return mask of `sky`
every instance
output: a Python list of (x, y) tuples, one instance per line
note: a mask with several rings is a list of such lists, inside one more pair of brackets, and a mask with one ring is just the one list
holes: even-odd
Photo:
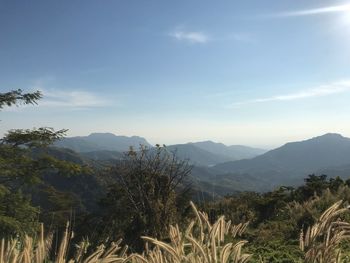
[(329, 132), (337, 132), (350, 137), (350, 1), (296, 0), (257, 0), (227, 1), (191, 0), (165, 1), (108, 0), (98, 1), (82, 0), (40, 1), (0, 0), (0, 93), (19, 88), (27, 92), (41, 90), (44, 96), (37, 106), (7, 108), (0, 112), (0, 135), (13, 128), (50, 127), (57, 129), (66, 128), (69, 136), (87, 135), (93, 132), (110, 132), (120, 135), (136, 135), (144, 137), (151, 143), (170, 144), (209, 140), (231, 144), (241, 144), (268, 148), (272, 148), (290, 141), (305, 139)]

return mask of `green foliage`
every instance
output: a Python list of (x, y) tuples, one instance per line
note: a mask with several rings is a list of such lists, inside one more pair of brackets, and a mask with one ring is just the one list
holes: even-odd
[[(31, 204), (30, 197), (21, 193), (28, 193), (28, 189), (34, 185), (38, 185), (46, 174), (51, 173), (70, 175), (74, 175), (83, 172), (83, 168), (79, 165), (55, 158), (47, 153), (47, 147), (55, 141), (63, 137), (67, 130), (62, 130), (56, 131), (51, 128), (44, 127), (36, 129), (20, 129), (10, 130), (0, 141), (0, 207), (1, 235), (21, 235), (25, 232), (34, 232), (38, 224), (38, 209)], [(5, 106), (9, 106), (25, 104), (36, 104), (38, 99), (42, 97), (39, 91), (31, 93), (23, 93), (21, 89), (4, 93), (0, 93), (0, 110)], [(61, 202), (65, 198), (56, 199)]]
[(42, 127), (37, 129), (16, 129), (8, 131), (4, 138), (1, 139), (1, 143), (15, 147), (20, 146), (25, 146), (30, 148), (39, 147), (46, 147), (48, 146), (57, 140), (61, 139), (65, 134), (68, 130), (63, 130), (55, 131), (54, 129), (46, 127)]
[(327, 181), (327, 177), (328, 176), (324, 175), (317, 176), (313, 174), (312, 175), (308, 175), (310, 176), (303, 181), (305, 181), (305, 185), (301, 187), (298, 188), (295, 194), (297, 198), (302, 199), (306, 199), (312, 197), (312, 196), (321, 194), (325, 189), (329, 188), (332, 182), (333, 181)]
[(294, 263), (301, 262), (301, 257), (302, 259), (303, 254), (300, 250), (298, 242), (294, 242), (294, 244), (290, 244), (283, 242), (279, 240), (275, 240), (275, 237), (273, 237), (272, 240), (263, 244), (248, 244), (247, 249), (248, 253), (253, 254), (251, 262), (260, 262), (261, 258), (265, 262), (288, 263)]
[(243, 237), (249, 223), (241, 223), (234, 226), (231, 221), (227, 221), (224, 216), (220, 216), (213, 224), (209, 222), (208, 215), (204, 212), (197, 210), (196, 206), (191, 202), (193, 210), (193, 217), (188, 224), (184, 225), (182, 231), (178, 225), (170, 226), (167, 240), (161, 240), (147, 236), (142, 237), (145, 243), (145, 247), (141, 253), (130, 253), (128, 246), (120, 247), (122, 240), (112, 243), (108, 246), (100, 245), (96, 248), (92, 247), (88, 239), (84, 239), (75, 245), (75, 253), (71, 253), (73, 233), (68, 223), (59, 244), (52, 245), (52, 232), (45, 238), (43, 225), (38, 239), (26, 235), (25, 242), (17, 238), (10, 240), (0, 240), (0, 262), (8, 263), (13, 262), (29, 263), (34, 261), (38, 263), (45, 262), (62, 262), (93, 263), (97, 262), (150, 263), (205, 263), (262, 263), (266, 262), (293, 263), (345, 263), (349, 262), (350, 223), (339, 218), (343, 215), (349, 214), (349, 209), (344, 207), (343, 201), (338, 201), (324, 211), (314, 224), (305, 231), (301, 231), (300, 240), (295, 242), (285, 242), (278, 240), (273, 236), (266, 243), (253, 245)]
[(32, 206), (29, 199), (27, 198), (19, 191), (12, 192), (3, 186), (0, 185), (0, 238), (3, 237), (13, 236), (26, 234), (34, 235), (38, 226), (39, 209)]
[(0, 93), (0, 110), (5, 106), (11, 106), (21, 104), (36, 104), (37, 100), (39, 100), (42, 96), (41, 92), (37, 91), (32, 93), (25, 93), (20, 89), (16, 90), (10, 91), (6, 93)]
[[(26, 233), (34, 236), (38, 228), (39, 219), (55, 228), (61, 226), (68, 220), (76, 219), (77, 237), (88, 236), (93, 244), (112, 241), (124, 237), (126, 242), (135, 250), (141, 250), (143, 243), (140, 236), (151, 236), (160, 240), (167, 240), (169, 236), (169, 225), (177, 223), (181, 226), (188, 220), (188, 200), (192, 197), (185, 179), (190, 175), (192, 167), (185, 161), (179, 160), (174, 153), (170, 153), (165, 147), (158, 146), (154, 149), (142, 147), (137, 151), (131, 150), (111, 168), (99, 163), (107, 171), (98, 179), (110, 183), (104, 197), (98, 201), (99, 210), (85, 216), (83, 200), (79, 195), (85, 188), (89, 188), (88, 193), (94, 193), (90, 189), (100, 186), (97, 177), (88, 177), (93, 170), (81, 163), (58, 157), (59, 153), (54, 154), (54, 150), (47, 147), (64, 136), (66, 130), (55, 130), (45, 127), (36, 129), (23, 129), (10, 130), (0, 141), (0, 237), (9, 237), (22, 236)], [(281, 187), (271, 192), (263, 193), (245, 192), (210, 203), (205, 203), (201, 205), (208, 215), (208, 224), (215, 222), (222, 214), (234, 224), (250, 221), (249, 227), (243, 237), (250, 242), (245, 249), (250, 254), (254, 254), (252, 261), (257, 262), (262, 259), (266, 262), (299, 262), (302, 254), (298, 246), (300, 230), (304, 232), (317, 221), (322, 212), (338, 200), (345, 200), (345, 206), (350, 203), (350, 180), (344, 181), (339, 177), (328, 179), (326, 175), (309, 175), (304, 185), (297, 188), (289, 187)], [(35, 104), (41, 97), (41, 92), (27, 93), (18, 90), (0, 94), (0, 111), (3, 107), (24, 104)], [(84, 197), (85, 202), (90, 202), (92, 206), (97, 202), (98, 192)], [(67, 179), (80, 175), (73, 186), (67, 186), (67, 181), (61, 180), (63, 174)], [(41, 207), (35, 207), (28, 193), (34, 193), (33, 198)], [(346, 222), (350, 221), (350, 216), (346, 214), (338, 217)], [(347, 241), (340, 244), (347, 251), (350, 245)], [(76, 211), (82, 212), (75, 219)]]
[[(205, 209), (214, 215), (224, 214), (229, 219), (236, 223), (243, 219), (252, 221), (244, 237), (249, 241), (248, 252), (254, 254), (253, 262), (260, 262), (259, 255), (263, 258), (265, 262), (299, 262), (301, 253), (298, 247), (300, 231), (301, 229), (305, 230), (316, 222), (324, 210), (339, 200), (346, 200), (344, 205), (347, 206), (350, 199), (350, 188), (348, 185), (348, 181), (344, 181), (338, 177), (329, 179), (324, 175), (319, 176), (311, 175), (305, 179), (305, 184), (297, 188), (286, 187), (282, 187), (270, 192), (261, 194), (255, 193), (244, 193), (234, 196), (230, 196), (212, 203), (204, 205)], [(349, 214), (342, 215), (342, 219), (349, 222), (350, 218)], [(348, 247), (347, 243), (342, 246)]]

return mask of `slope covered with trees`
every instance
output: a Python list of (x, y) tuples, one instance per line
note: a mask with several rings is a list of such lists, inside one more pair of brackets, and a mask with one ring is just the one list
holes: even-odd
[[(208, 180), (227, 165), (214, 167), (210, 172), (202, 167), (193, 167), (189, 162), (178, 157), (175, 152), (159, 145), (154, 148), (142, 146), (108, 162), (92, 160), (71, 150), (49, 146), (64, 136), (65, 130), (55, 131), (49, 127), (27, 130), (10, 130), (0, 141), (0, 237), (9, 240), (16, 237), (14, 243), (2, 241), (0, 256), (1, 262), (15, 262), (23, 257), (30, 255), (36, 258), (36, 262), (52, 259), (65, 262), (67, 258), (72, 258), (75, 252), (68, 244), (79, 244), (76, 262), (82, 262), (85, 253), (93, 252), (93, 248), (99, 246), (98, 250), (86, 262), (95, 262), (114, 253), (117, 249), (116, 240), (123, 238), (122, 244), (128, 244), (130, 251), (143, 254), (121, 254), (117, 262), (153, 262), (152, 257), (173, 262), (249, 262), (347, 262), (350, 244), (348, 240), (349, 220), (350, 181), (337, 177), (328, 179), (326, 175), (309, 175), (299, 187), (279, 187), (272, 191), (263, 193), (242, 191), (248, 178), (253, 185), (255, 177), (242, 174), (241, 181), (234, 182), (238, 191), (221, 199), (219, 194), (202, 196), (196, 200), (201, 212), (189, 201), (199, 195), (201, 186), (212, 188), (203, 181), (195, 184), (203, 173)], [(348, 157), (340, 155), (335, 149), (344, 149), (341, 153), (346, 154), (348, 139), (333, 135), (327, 135), (305, 142), (286, 146), (253, 159), (265, 160), (272, 156), (290, 168), (305, 163), (285, 158), (292, 151), (299, 153), (302, 148), (308, 153), (310, 144), (323, 145), (318, 151), (329, 149), (334, 156), (328, 160), (326, 153), (316, 153), (320, 161), (324, 159), (325, 165), (336, 164), (343, 168)], [(35, 104), (41, 97), (41, 93), (25, 93), (18, 90), (0, 94), (0, 108), (24, 104)], [(39, 241), (36, 237), (42, 221), (48, 230), (47, 243), (43, 234)], [(228, 181), (216, 189), (222, 196), (228, 194), (230, 185)], [(316, 155), (310, 157), (308, 167), (316, 167)], [(61, 234), (67, 221), (71, 222), (62, 237)], [(112, 247), (108, 253), (101, 244)], [(247, 161), (241, 161), (238, 166), (243, 168)], [(29, 242), (39, 242), (33, 249)], [(47, 248), (55, 248), (49, 255)], [(15, 260), (11, 255), (17, 250)], [(198, 175), (191, 178), (191, 172)], [(145, 241), (149, 244), (144, 247)]]

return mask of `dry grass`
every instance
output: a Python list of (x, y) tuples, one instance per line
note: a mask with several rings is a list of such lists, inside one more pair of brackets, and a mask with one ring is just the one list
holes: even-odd
[(52, 234), (48, 235), (44, 240), (44, 234), (43, 225), (41, 225), (40, 235), (37, 241), (35, 243), (34, 239), (26, 235), (24, 239), (21, 243), (18, 239), (14, 239), (6, 241), (4, 239), (1, 241), (0, 256), (0, 263), (6, 263), (10, 262), (14, 263), (19, 262), (44, 262), (47, 256), (52, 244)]
[[(239, 241), (235, 243), (229, 242), (225, 242), (225, 238), (230, 237), (232, 240), (240, 236), (246, 228), (248, 224), (231, 225), (231, 221), (225, 221), (224, 217), (220, 217), (214, 224), (210, 224), (207, 214), (197, 210), (193, 203), (191, 203), (193, 209), (196, 215), (196, 219), (192, 221), (184, 232), (181, 232), (178, 225), (170, 227), (169, 233), (170, 243), (163, 242), (149, 237), (142, 237), (145, 241), (145, 251), (141, 254), (127, 254), (127, 247), (122, 248), (120, 245), (121, 241), (112, 244), (108, 249), (101, 245), (91, 255), (86, 255), (87, 248), (89, 244), (85, 241), (81, 242), (77, 247), (77, 251), (73, 259), (67, 259), (67, 252), (72, 234), (69, 230), (68, 225), (65, 231), (57, 255), (53, 261), (58, 263), (71, 262), (88, 263), (99, 262), (108, 263), (112, 262), (155, 263), (171, 263), (186, 262), (197, 263), (204, 262), (211, 263), (218, 262), (227, 263), (225, 262), (242, 263), (247, 262), (251, 255), (242, 253), (242, 248), (246, 241)], [(40, 237), (36, 242), (30, 237), (26, 236), (23, 243), (16, 239), (8, 241), (1, 241), (0, 263), (15, 263), (19, 262), (24, 263), (43, 263), (48, 261), (52, 240), (52, 233), (44, 239), (44, 231), (42, 226)]]
[(198, 263), (203, 262), (212, 263), (217, 262), (226, 263), (230, 262), (237, 263), (247, 262), (252, 255), (242, 253), (242, 247), (248, 241), (239, 241), (235, 243), (231, 242), (225, 242), (228, 236), (232, 239), (241, 236), (248, 224), (231, 225), (231, 221), (226, 221), (222, 215), (214, 224), (210, 224), (207, 214), (197, 210), (193, 203), (191, 203), (193, 209), (196, 215), (196, 220), (192, 221), (184, 232), (180, 231), (178, 226), (170, 226), (170, 243), (165, 243), (149, 237), (143, 237), (143, 239), (154, 246), (154, 250), (146, 250), (143, 256), (144, 262), (150, 262), (154, 263), (163, 262), (175, 263), (180, 262), (189, 262)]
[[(251, 255), (242, 252), (242, 248), (247, 241), (238, 240), (247, 227), (248, 223), (233, 225), (222, 216), (214, 224), (210, 224), (207, 214), (197, 210), (193, 203), (190, 203), (197, 217), (191, 222), (184, 231), (180, 231), (179, 225), (171, 226), (169, 232), (170, 242), (165, 242), (149, 237), (142, 237), (145, 241), (145, 251), (141, 254), (127, 254), (127, 247), (121, 247), (121, 240), (107, 248), (101, 244), (92, 254), (86, 254), (89, 243), (85, 240), (76, 246), (77, 250), (74, 258), (68, 258), (67, 253), (72, 235), (67, 225), (57, 254), (54, 259), (50, 260), (50, 250), (52, 246), (52, 234), (44, 235), (44, 230), (42, 225), (39, 237), (35, 239), (26, 236), (23, 241), (16, 239), (7, 241), (2, 240), (0, 246), (0, 263), (38, 263), (51, 262), (64, 263), (68, 262), (87, 263), (161, 263), (237, 263), (249, 262)], [(347, 208), (340, 208), (343, 202), (339, 201), (325, 211), (316, 223), (300, 235), (300, 249), (305, 252), (305, 262), (320, 263), (335, 263), (342, 262), (339, 245), (342, 240), (350, 238), (350, 224), (339, 220), (340, 215), (347, 211)]]
[(340, 220), (340, 216), (350, 210), (347, 208), (340, 208), (343, 202), (339, 201), (326, 210), (320, 217), (318, 221), (314, 225), (309, 227), (305, 233), (302, 230), (300, 237), (300, 247), (302, 251), (305, 251), (305, 262), (320, 263), (338, 263), (343, 262), (339, 246), (342, 241), (350, 238), (350, 224)]

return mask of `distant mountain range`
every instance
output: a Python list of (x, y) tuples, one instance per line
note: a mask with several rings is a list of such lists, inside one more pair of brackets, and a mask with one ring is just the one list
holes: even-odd
[(210, 141), (205, 141), (201, 142), (189, 143), (199, 148), (220, 156), (232, 159), (232, 160), (236, 160), (252, 158), (256, 156), (260, 155), (266, 152), (266, 150), (244, 146), (242, 145), (235, 145), (227, 146), (222, 143), (217, 143)]
[[(216, 182), (220, 184), (228, 181), (242, 181), (246, 177), (252, 177), (255, 185), (253, 188), (264, 190), (268, 190), (280, 185), (293, 185), (300, 184), (308, 174), (332, 171), (332, 176), (336, 176), (336, 172), (344, 171), (345, 167), (350, 172), (350, 139), (337, 134), (330, 133), (304, 141), (288, 143), (283, 146), (265, 153), (252, 159), (226, 162), (213, 167), (217, 175)], [(349, 177), (350, 174), (342, 172), (338, 174), (344, 177)]]
[(138, 148), (141, 144), (150, 147), (152, 146), (144, 138), (136, 136), (129, 137), (125, 136), (118, 136), (111, 133), (93, 133), (87, 136), (67, 137), (57, 142), (56, 142), (55, 146), (59, 147), (66, 148), (73, 150), (77, 152), (110, 151), (124, 152), (129, 150), (130, 147)]
[[(301, 184), (304, 178), (311, 174), (326, 174), (332, 177), (339, 176), (346, 178), (350, 178), (350, 139), (337, 134), (331, 133), (299, 142), (290, 142), (278, 148), (268, 151), (239, 145), (229, 146), (219, 143), (207, 141), (166, 146), (168, 150), (176, 153), (179, 159), (188, 159), (194, 166), (192, 173), (193, 182), (204, 196), (219, 196), (240, 191), (267, 191), (282, 185), (292, 186)], [(123, 158), (123, 153), (133, 146), (136, 150), (141, 144), (152, 147), (144, 138), (135, 136), (131, 137), (119, 136), (108, 133), (96, 133), (88, 136), (66, 138), (56, 144), (56, 146), (72, 149), (83, 158), (97, 162), (114, 160)]]
[(230, 161), (239, 160), (246, 158), (252, 158), (267, 151), (266, 150), (258, 149), (245, 146), (227, 146), (221, 143), (217, 143), (210, 141), (206, 141), (204, 142), (191, 143), (183, 144), (179, 144), (167, 146), (168, 150), (175, 152), (179, 158), (184, 159), (188, 159), (192, 163), (196, 165), (203, 166), (213, 166), (217, 164)]
[[(118, 136), (111, 133), (93, 133), (87, 136), (70, 137), (62, 139), (55, 144), (56, 147), (68, 148), (77, 152), (89, 158), (96, 160), (118, 159), (123, 157), (123, 152), (129, 151), (130, 146), (137, 150), (141, 144), (151, 148), (152, 146), (145, 138), (134, 136), (130, 137), (122, 136)], [(167, 146), (168, 150), (176, 153), (179, 159), (188, 159), (193, 164), (201, 166), (212, 166), (220, 163), (254, 157), (265, 152), (265, 150), (253, 148), (245, 146), (227, 146), (221, 143), (215, 143), (211, 141), (192, 143), (172, 145)]]

